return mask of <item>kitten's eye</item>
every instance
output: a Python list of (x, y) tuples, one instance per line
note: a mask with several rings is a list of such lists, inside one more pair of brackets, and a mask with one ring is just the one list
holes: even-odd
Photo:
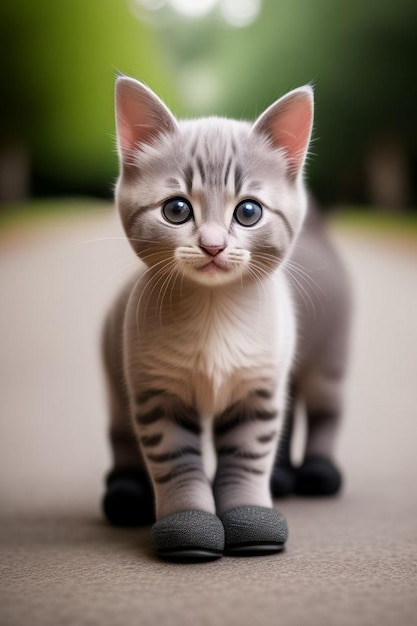
[(234, 212), (234, 216), (236, 220), (240, 225), (248, 227), (256, 224), (261, 219), (262, 215), (262, 208), (259, 203), (252, 200), (247, 200), (238, 204)]
[(162, 213), (165, 219), (169, 222), (173, 224), (182, 224), (186, 222), (192, 218), (193, 214), (192, 206), (186, 199), (180, 198), (175, 198), (168, 201), (163, 205), (162, 209)]

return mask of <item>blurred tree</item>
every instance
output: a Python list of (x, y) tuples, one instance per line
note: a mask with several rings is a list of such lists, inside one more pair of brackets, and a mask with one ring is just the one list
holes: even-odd
[(147, 81), (180, 115), (219, 114), (252, 119), (277, 97), (292, 88), (311, 81), (316, 87), (316, 124), (308, 177), (319, 197), (329, 201), (370, 201), (395, 204), (417, 201), (417, 83), (414, 76), (417, 59), (417, 2), (413, 0), (352, 0), (348, 3), (341, 0), (263, 0), (261, 14), (249, 27), (232, 28), (213, 10), (203, 19), (185, 19), (166, 2), (153, 2), (153, 12), (140, 7), (141, 2), (149, 7), (152, 0), (88, 0), (38, 0), (4, 0), (0, 5), (0, 35), (2, 43), (2, 96), (0, 100), (0, 133), (9, 163), (14, 160), (22, 169), (29, 161), (39, 194), (47, 189), (108, 192), (116, 171), (113, 134), (113, 70), (118, 69)]
[(116, 0), (109, 0), (105, 3), (95, 0), (38, 0), (3, 0), (0, 4), (0, 39), (2, 43), (2, 73), (0, 107), (0, 135), (4, 164), (17, 152), (25, 151), (36, 193), (48, 193), (60, 191), (109, 193), (116, 173), (116, 162), (114, 146), (113, 97), (114, 73), (118, 70), (138, 76), (150, 83), (169, 101), (172, 93), (154, 34), (148, 26), (133, 19), (126, 3)]
[[(232, 116), (253, 118), (280, 95), (297, 86), (311, 81), (316, 87), (316, 120), (309, 179), (320, 196), (327, 200), (370, 201), (372, 196), (369, 174), (378, 163), (372, 164), (374, 149), (388, 135), (397, 139), (386, 143), (396, 147), (391, 153), (392, 168), (403, 168), (402, 174), (396, 177), (404, 193), (393, 194), (405, 201), (417, 200), (415, 164), (417, 160), (417, 83), (414, 78), (417, 61), (417, 2), (413, 0), (352, 0), (348, 3), (340, 0), (263, 0), (263, 9), (257, 21), (247, 28), (234, 29), (219, 20), (216, 14), (199, 23), (182, 20), (175, 29), (170, 24), (170, 37), (162, 39), (177, 59), (177, 69), (180, 79), (191, 66), (193, 80), (200, 72), (207, 73), (208, 59), (217, 81), (214, 97), (206, 103), (195, 99), (192, 94), (185, 93), (184, 102), (193, 105), (192, 113), (216, 112)], [(184, 81), (187, 89), (192, 89), (192, 81)], [(408, 188), (413, 182), (413, 198)]]

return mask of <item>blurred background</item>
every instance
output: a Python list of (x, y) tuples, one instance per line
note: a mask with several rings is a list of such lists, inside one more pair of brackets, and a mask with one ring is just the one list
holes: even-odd
[[(416, 616), (416, 486), (417, 253), (417, 0), (1, 0), (0, 5), (0, 504), (0, 622), (11, 626), (27, 624), (124, 624), (165, 625), (274, 623), (278, 614), (281, 624), (413, 624)], [(225, 559), (211, 569), (169, 570), (154, 562), (149, 547), (149, 528), (129, 534), (105, 526), (100, 511), (100, 499), (110, 458), (106, 435), (107, 406), (99, 353), (100, 329), (107, 307), (136, 263), (111, 202), (117, 171), (113, 103), (114, 77), (117, 70), (140, 79), (157, 92), (178, 116), (223, 115), (252, 120), (284, 92), (309, 82), (315, 86), (316, 119), (306, 179), (322, 207), (328, 210), (330, 227), (351, 275), (356, 303), (350, 374), (345, 416), (336, 456), (346, 478), (343, 498), (323, 502), (295, 499), (277, 503), (289, 519), (291, 542), (277, 569), (269, 559), (257, 561), (242, 575), (241, 563)], [(307, 266), (298, 277), (307, 307), (313, 286)], [(152, 585), (152, 575), (163, 576), (163, 584)]]
[(415, 78), (417, 55), (417, 3), (413, 0), (351, 0), (347, 2), (322, 0), (108, 0), (105, 4), (98, 0), (38, 0), (2, 0), (0, 11), (0, 30), (2, 74), (0, 108), (0, 202), (4, 205), (33, 198), (70, 195), (110, 197), (117, 172), (114, 144), (113, 87), (116, 70), (144, 80), (164, 99), (178, 116), (217, 114), (252, 119), (284, 92), (308, 82), (316, 88), (316, 123), (308, 176), (312, 189), (324, 204), (364, 204), (398, 212), (412, 211), (417, 202), (417, 86)]
[[(92, 0), (3, 0), (0, 4), (1, 79), (0, 118), (0, 281), (2, 285), (0, 381), (4, 420), (0, 420), (3, 476), (7, 476), (22, 440), (43, 478), (44, 496), (54, 502), (58, 470), (78, 498), (78, 485), (72, 475), (90, 476), (89, 501), (97, 490), (108, 462), (104, 423), (107, 412), (97, 345), (102, 318), (113, 296), (137, 261), (125, 239), (113, 207), (112, 196), (118, 169), (115, 146), (113, 98), (115, 72), (122, 72), (147, 82), (179, 117), (217, 114), (252, 120), (286, 91), (309, 82), (315, 85), (316, 103), (315, 129), (307, 172), (308, 183), (324, 209), (329, 209), (330, 221), (352, 275), (358, 302), (358, 320), (352, 369), (353, 381), (346, 439), (342, 440), (342, 457), (351, 462), (349, 442), (355, 440), (355, 451), (362, 450), (362, 464), (356, 459), (349, 476), (376, 469), (368, 450), (375, 447), (375, 431), (385, 415), (386, 431), (378, 430), (379, 443), (392, 451), (392, 413), (397, 411), (399, 398), (379, 393), (390, 388), (394, 371), (403, 402), (404, 436), (415, 407), (414, 374), (417, 363), (417, 252), (417, 2), (413, 0), (351, 0), (347, 2), (322, 0)], [(30, 495), (38, 479), (30, 464), (22, 464), (13, 474)], [(300, 287), (307, 305), (314, 285), (306, 266)], [(404, 445), (414, 459), (414, 446), (398, 438), (398, 459), (404, 459)], [(88, 436), (81, 445), (79, 429), (101, 444), (91, 456)], [(61, 455), (77, 449), (78, 455), (61, 464)], [(360, 443), (354, 435), (359, 424), (365, 429)], [(12, 507), (16, 491), (12, 483), (8, 488)], [(61, 445), (48, 446), (48, 441), (61, 441), (63, 427), (66, 433)], [(36, 447), (37, 440), (49, 449), (45, 455)], [(30, 411), (31, 422), (20, 419)], [(28, 395), (22, 394), (23, 377)]]

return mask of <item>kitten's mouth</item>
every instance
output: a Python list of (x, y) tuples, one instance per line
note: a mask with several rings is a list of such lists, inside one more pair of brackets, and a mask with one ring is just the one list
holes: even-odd
[(211, 274), (219, 272), (226, 272), (228, 268), (223, 265), (219, 265), (221, 264), (214, 259), (213, 260), (206, 264), (200, 268), (200, 271), (207, 274)]

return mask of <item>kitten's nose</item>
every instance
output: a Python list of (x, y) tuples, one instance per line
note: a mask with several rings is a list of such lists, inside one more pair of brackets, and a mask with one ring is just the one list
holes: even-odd
[(214, 223), (205, 223), (200, 227), (199, 232), (198, 244), (202, 250), (211, 256), (214, 257), (226, 248), (227, 242), (227, 237), (224, 228), (218, 224)]
[(200, 244), (200, 248), (206, 252), (210, 255), (214, 257), (219, 254), (223, 249), (224, 251), (224, 247), (216, 246), (208, 246)]

